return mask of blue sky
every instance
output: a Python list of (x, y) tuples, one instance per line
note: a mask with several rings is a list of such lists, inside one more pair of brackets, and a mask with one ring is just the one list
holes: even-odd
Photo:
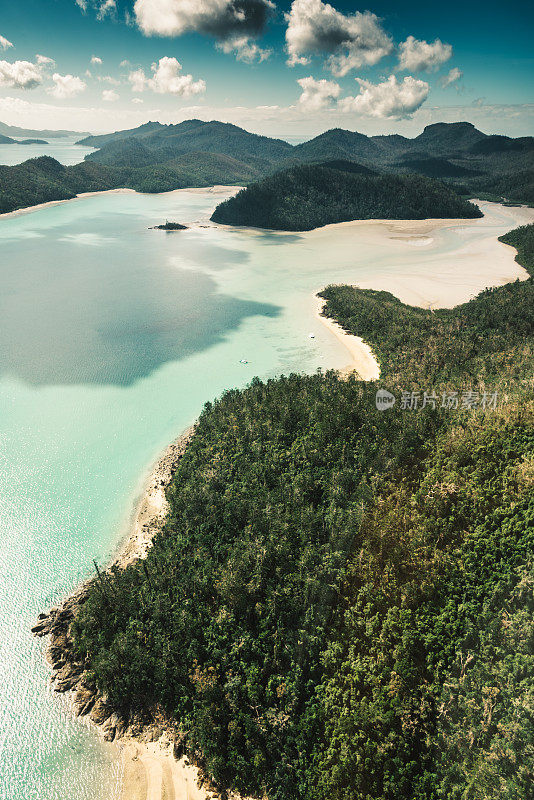
[(324, 3), (320, 0), (277, 3), (265, 0), (4, 0), (0, 24), (0, 120), (13, 124), (100, 131), (136, 125), (150, 118), (172, 123), (191, 117), (224, 119), (270, 135), (304, 138), (334, 125), (367, 133), (398, 132), (412, 136), (432, 121), (468, 119), (485, 131), (520, 135), (533, 134), (534, 61), (532, 43), (534, 13), (527, 2), (420, 2)]

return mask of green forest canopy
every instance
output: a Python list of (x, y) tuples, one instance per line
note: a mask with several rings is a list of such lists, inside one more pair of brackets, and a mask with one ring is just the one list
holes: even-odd
[[(495, 409), (437, 409), (376, 411), (376, 387), (332, 373), (283, 377), (229, 392), (203, 410), (195, 434), (167, 493), (171, 511), (142, 568), (140, 562), (110, 576), (106, 594), (95, 585), (75, 629), (76, 645), (99, 688), (124, 715), (159, 703), (177, 720), (187, 750), (219, 787), (273, 800), (519, 800), (527, 797), (534, 781), (533, 677), (534, 411), (531, 374), (534, 313), (532, 278), (487, 292), (454, 310), (435, 313), (407, 307), (388, 295), (342, 287), (326, 289), (327, 309), (349, 330), (370, 340), (382, 363), (381, 385), (399, 397), (403, 390), (463, 391), (500, 393)], [(511, 233), (525, 265), (533, 264), (532, 225)], [(429, 342), (423, 363), (409, 354), (422, 352)], [(518, 330), (510, 323), (513, 308)]]
[(441, 182), (414, 174), (399, 176), (395, 175), (357, 174), (352, 171), (350, 162), (345, 162), (348, 169), (319, 165), (310, 165), (293, 167), (251, 184), (236, 195), (218, 205), (211, 219), (219, 223), (292, 231), (310, 230), (327, 224), (360, 219), (476, 218), (482, 216), (478, 207), (462, 198), (458, 194)]

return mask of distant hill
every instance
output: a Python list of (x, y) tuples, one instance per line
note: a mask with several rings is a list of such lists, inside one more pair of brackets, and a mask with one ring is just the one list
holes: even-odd
[(482, 216), (478, 207), (462, 199), (453, 191), (441, 183), (418, 175), (396, 176), (392, 175), (358, 174), (316, 165), (292, 167), (251, 185), (217, 207), (212, 217), (214, 222), (280, 230), (303, 231), (333, 223), (361, 219), (473, 218)]
[(466, 122), (456, 123), (437, 123), (426, 126), (421, 134), (412, 140), (412, 147), (424, 150), (432, 155), (445, 157), (469, 151), (476, 145), (487, 138), (487, 135), (476, 129), (473, 124)]
[(85, 159), (116, 167), (141, 168), (156, 164), (160, 175), (169, 163), (190, 154), (217, 154), (234, 159), (224, 182), (231, 183), (244, 180), (242, 176), (248, 172), (251, 180), (304, 163), (354, 162), (369, 169), (398, 174), (412, 172), (444, 180), (457, 188), (459, 192), (473, 196), (485, 192), (498, 199), (500, 185), (512, 187), (510, 200), (530, 202), (529, 182), (523, 172), (534, 167), (534, 139), (528, 136), (517, 139), (501, 136), (488, 136), (469, 122), (437, 123), (426, 126), (422, 133), (412, 139), (398, 135), (368, 137), (361, 133), (337, 128), (329, 130), (306, 142), (294, 146), (280, 139), (273, 139), (248, 132), (237, 126), (214, 121), (208, 122), (192, 119), (173, 126), (151, 121), (137, 128), (84, 139), (80, 143), (100, 148)]
[(390, 135), (379, 135), (371, 137), (374, 142), (385, 150), (398, 152), (400, 151), (409, 149), (413, 140), (398, 134), (394, 134)]
[(0, 144), (13, 144), (26, 145), (43, 144), (45, 145), (49, 143), (45, 140), (39, 139), (29, 139), (17, 140), (5, 135), (0, 134)]
[(355, 162), (343, 160), (331, 160), (319, 163), (317, 166), (333, 169), (354, 174), (363, 174), (368, 175), (377, 174), (376, 172), (362, 165)]
[(306, 142), (294, 147), (292, 157), (301, 161), (323, 161), (337, 159), (370, 162), (375, 163), (380, 159), (381, 149), (372, 139), (360, 133), (339, 129), (332, 129)]
[(499, 153), (524, 152), (534, 152), (534, 137), (522, 137), (515, 139), (506, 136), (492, 135), (475, 143), (471, 149), (471, 153), (479, 155), (483, 155)]
[(13, 137), (50, 138), (61, 138), (87, 135), (84, 132), (64, 130), (39, 130), (23, 128), (15, 126), (11, 126), (0, 121), (0, 134), (1, 134)]
[[(189, 120), (176, 125), (161, 125), (157, 123), (147, 123), (154, 128), (143, 126), (133, 136), (131, 132), (119, 132), (111, 135), (97, 152), (89, 154), (85, 159), (115, 165), (144, 166), (148, 164), (163, 163), (185, 154), (193, 152), (215, 153), (234, 158), (266, 170), (274, 163), (289, 156), (293, 149), (291, 145), (281, 140), (250, 133), (237, 126), (216, 121), (208, 122), (197, 120)], [(87, 145), (95, 141), (95, 137), (81, 141)]]
[(83, 192), (100, 191), (117, 188), (130, 188), (140, 192), (160, 192), (195, 186), (201, 187), (228, 182), (229, 173), (235, 176), (235, 183), (243, 185), (253, 179), (254, 174), (248, 166), (229, 157), (216, 154), (192, 154), (184, 156), (166, 164), (136, 168), (122, 167), (113, 167), (88, 161), (68, 167), (48, 156), (34, 158), (14, 166), (0, 166), (0, 214), (50, 201), (70, 199)]
[(432, 158), (411, 158), (409, 157), (398, 163), (399, 168), (412, 172), (435, 178), (451, 178), (471, 176), (477, 174), (475, 170), (456, 164), (447, 159), (438, 157)]
[(134, 137), (143, 137), (167, 126), (165, 126), (158, 122), (152, 122), (150, 121), (136, 128), (100, 135), (89, 135), (79, 140), (77, 144), (96, 148), (100, 148), (107, 144)]
[[(357, 132), (333, 128), (306, 142), (294, 146), (285, 141), (251, 133), (235, 125), (214, 121), (208, 122), (192, 119), (173, 126), (151, 121), (137, 128), (80, 139), (81, 144), (99, 148), (85, 157), (85, 165), (93, 164), (103, 188), (114, 188), (119, 175), (123, 185), (143, 191), (156, 192), (191, 186), (206, 186), (215, 183), (243, 185), (302, 164), (326, 164), (327, 168), (369, 175), (376, 172), (394, 175), (412, 173), (439, 179), (464, 196), (518, 202), (534, 202), (534, 137), (488, 136), (467, 122), (432, 124), (413, 140), (399, 135), (369, 137)], [(21, 197), (28, 206), (39, 202), (26, 190), (17, 173), (10, 173), (0, 187), (0, 205), (5, 208), (21, 208)], [(49, 138), (46, 134), (67, 136), (67, 131), (43, 132), (37, 138)], [(39, 180), (30, 182), (38, 194)], [(21, 129), (12, 129), (13, 135), (20, 135)], [(0, 130), (1, 134), (10, 139), (9, 133)], [(57, 190), (62, 197), (68, 189)], [(31, 174), (36, 167), (29, 165), (28, 169)]]

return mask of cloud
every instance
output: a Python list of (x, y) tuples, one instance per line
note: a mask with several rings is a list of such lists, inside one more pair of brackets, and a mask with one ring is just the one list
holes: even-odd
[(310, 111), (315, 111), (327, 107), (330, 103), (330, 101), (339, 97), (342, 88), (335, 82), (324, 79), (320, 80), (316, 80), (310, 76), (296, 81), (302, 89), (302, 93), (298, 101), (298, 106), (301, 110)]
[(152, 78), (147, 78), (143, 70), (138, 69), (130, 73), (129, 78), (133, 92), (141, 92), (148, 88), (159, 94), (171, 94), (177, 96), (187, 97), (205, 92), (206, 85), (204, 80), (194, 80), (191, 74), (182, 74), (182, 65), (173, 57), (162, 57), (157, 64), (153, 63), (151, 68), (153, 73)]
[(6, 50), (14, 46), (8, 39), (1, 35), (0, 36), (0, 49)]
[(0, 62), (0, 87), (4, 88), (33, 89), (42, 83), (42, 77), (41, 66), (27, 61), (16, 61), (11, 63), (4, 60)]
[(143, 69), (140, 68), (136, 70), (129, 73), (128, 79), (130, 83), (133, 92), (143, 92), (146, 87), (147, 79)]
[(294, 0), (290, 11), (287, 15), (286, 46), (289, 58), (287, 63), (291, 66), (309, 63), (311, 55), (327, 54), (327, 65), (334, 74), (339, 77), (346, 75), (350, 70), (366, 65), (374, 65), (392, 50), (393, 45), (391, 39), (383, 29), (377, 16), (368, 11), (345, 15), (320, 0)]
[(223, 41), (238, 37), (256, 37), (262, 33), (275, 8), (274, 3), (269, 0), (136, 0), (134, 6), (135, 18), (138, 26), (144, 34), (174, 37), (193, 31), (208, 35)]
[(94, 54), (91, 58), (90, 63), (94, 65), (101, 65), (103, 62), (101, 58), (95, 55)]
[(103, 0), (99, 5), (97, 11), (97, 19), (102, 20), (107, 16), (111, 16), (115, 14), (117, 10), (116, 0)]
[(340, 101), (340, 108), (346, 112), (357, 112), (371, 117), (401, 119), (409, 118), (423, 103), (427, 98), (429, 91), (429, 83), (407, 76), (401, 83), (393, 74), (386, 81), (376, 84), (358, 78), (356, 79), (360, 86), (360, 94), (354, 97), (347, 97)]
[(96, 16), (98, 20), (102, 20), (107, 16), (114, 16), (117, 11), (117, 5), (116, 0), (75, 0), (76, 4), (85, 15), (89, 7), (94, 8), (96, 12)]
[(137, 97), (133, 98), (132, 98), (131, 102), (135, 104), (142, 104), (143, 102), (144, 101), (140, 98)]
[[(295, 103), (289, 107), (257, 105), (251, 106), (207, 105), (192, 97), (190, 105), (175, 102), (165, 109), (155, 107), (163, 96), (147, 94), (144, 104), (118, 103), (111, 106), (99, 98), (95, 106), (86, 103), (84, 96), (60, 103), (50, 98), (44, 102), (24, 99), (34, 96), (28, 93), (18, 97), (0, 94), (0, 119), (8, 124), (28, 128), (64, 129), (102, 133), (110, 130), (110, 109), (113, 108), (113, 127), (119, 129), (133, 128), (151, 119), (166, 123), (177, 123), (193, 118), (209, 121), (215, 119), (239, 125), (255, 133), (279, 137), (282, 125), (285, 137), (296, 143), (334, 127), (347, 128), (356, 118), (347, 116), (338, 106), (304, 114)], [(417, 136), (425, 125), (440, 122), (470, 121), (486, 133), (505, 134), (511, 136), (529, 136), (534, 122), (534, 103), (510, 106), (474, 107), (469, 104), (435, 108), (427, 101), (412, 118), (397, 121), (365, 116), (357, 118), (357, 130), (368, 135), (397, 133), (409, 136)]]
[(235, 36), (218, 43), (216, 47), (226, 54), (235, 53), (236, 59), (250, 63), (257, 61), (261, 62), (269, 58), (272, 53), (272, 49), (263, 49), (256, 44), (249, 36)]
[(399, 62), (398, 69), (402, 71), (420, 71), (418, 70), (431, 71), (436, 69), (452, 57), (452, 45), (441, 42), (438, 38), (432, 44), (422, 40), (417, 40), (413, 36), (409, 36), (405, 41), (399, 45)]
[(454, 84), (462, 78), (463, 73), (458, 67), (454, 67), (444, 76), (440, 80), (440, 84), (442, 88), (446, 88)]
[(118, 100), (119, 99), (119, 95), (113, 90), (104, 90), (102, 93), (102, 99), (107, 102), (114, 102)]
[(80, 78), (71, 74), (61, 75), (58, 73), (54, 73), (52, 79), (54, 83), (53, 87), (47, 89), (48, 93), (58, 99), (66, 99), (77, 95), (84, 91), (86, 87), (86, 83)]
[(36, 58), (37, 64), (42, 66), (49, 65), (54, 65), (55, 63), (54, 59), (51, 58), (37, 53)]

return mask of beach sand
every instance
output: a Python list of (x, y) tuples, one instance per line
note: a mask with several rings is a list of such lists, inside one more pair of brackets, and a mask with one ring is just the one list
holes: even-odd
[(370, 346), (359, 337), (349, 334), (337, 323), (327, 317), (321, 315), (326, 302), (323, 298), (318, 298), (316, 315), (325, 326), (346, 348), (351, 359), (348, 365), (338, 371), (342, 374), (349, 374), (355, 371), (362, 380), (370, 381), (379, 379), (380, 374), (380, 368), (378, 363), (371, 350)]
[[(97, 196), (119, 194), (138, 194), (135, 190), (127, 188), (117, 188), (117, 189), (98, 191), (94, 192), (80, 193), (73, 198), (51, 201), (18, 209), (0, 214), (0, 219), (20, 216), (47, 208), (52, 207), (66, 203), (70, 203)], [(169, 196), (178, 193), (211, 193), (215, 195), (226, 195), (230, 192), (238, 193), (243, 187), (220, 185), (215, 185), (208, 187), (193, 187), (173, 190), (169, 192), (156, 193), (160, 196)]]
[[(451, 253), (450, 267), (442, 265), (437, 273), (430, 270), (428, 275), (412, 274), (406, 269), (392, 271), (357, 282), (361, 288), (382, 289), (391, 292), (404, 302), (427, 308), (450, 307), (466, 301), (487, 286), (501, 285), (517, 278), (524, 279), (529, 275), (515, 261), (515, 249), (500, 243), (496, 257), (495, 232), (488, 228), (488, 235), (471, 247), (467, 246)], [(175, 760), (169, 740), (163, 735), (160, 740), (145, 742), (126, 737), (116, 741), (115, 746), (122, 761), (122, 783), (119, 800), (205, 800), (213, 795), (197, 785), (197, 769), (183, 759)], [(170, 445), (159, 459), (151, 472), (136, 510), (128, 537), (122, 543), (114, 563), (122, 568), (136, 559), (145, 557), (156, 531), (160, 529), (167, 507), (165, 488), (171, 480), (177, 465), (193, 433), (192, 427)], [(338, 229), (340, 237), (352, 238), (355, 229), (368, 240), (387, 245), (387, 240), (395, 239), (395, 245), (423, 248), (430, 245), (437, 230), (452, 226), (477, 224), (478, 220), (424, 220), (420, 221), (362, 221), (342, 223), (302, 234), (311, 243), (333, 228)], [(325, 300), (316, 297), (315, 313), (322, 323), (346, 348), (350, 362), (342, 372), (356, 371), (363, 380), (376, 380), (380, 373), (379, 366), (369, 346), (359, 337), (347, 334), (338, 324), (321, 315)], [(222, 194), (232, 190), (238, 191), (238, 187), (216, 186), (209, 191)], [(31, 212), (44, 206), (37, 206), (13, 212), (8, 216)], [(525, 222), (532, 222), (533, 211), (525, 208)], [(205, 192), (207, 189), (184, 189), (179, 192)], [(458, 280), (458, 263), (463, 267), (460, 271), (462, 279)], [(132, 190), (112, 190), (115, 194)], [(329, 278), (325, 275), (325, 286)]]
[(154, 466), (150, 473), (143, 490), (141, 498), (136, 508), (128, 536), (121, 543), (113, 564), (123, 568), (139, 558), (145, 558), (155, 534), (159, 529), (168, 509), (168, 505), (165, 496), (165, 489), (171, 481), (180, 460), (194, 432), (194, 425), (185, 431), (167, 447)]
[[(388, 291), (405, 303), (429, 309), (450, 308), (468, 301), (486, 288), (500, 286), (517, 279), (526, 280), (529, 273), (515, 261), (516, 249), (498, 241), (493, 226), (489, 225), (484, 229), (484, 219), (462, 220), (445, 220), (354, 221), (335, 224), (303, 234), (310, 245), (336, 230), (341, 244), (345, 239), (347, 248), (354, 247), (354, 235), (357, 231), (359, 246), (380, 248), (391, 255), (391, 269), (379, 271), (355, 282), (359, 288)], [(437, 234), (447, 228), (464, 228), (478, 226), (485, 235), (454, 250), (448, 259), (434, 257), (431, 246)], [(420, 252), (428, 247), (428, 270), (423, 274), (420, 269), (412, 272), (405, 262), (398, 264), (399, 247), (404, 252), (416, 247)], [(526, 207), (514, 208), (510, 212), (510, 228), (534, 222), (534, 209)]]
[(179, 761), (174, 758), (171, 745), (164, 742), (141, 743), (130, 739), (119, 744), (123, 761), (123, 775), (120, 800), (206, 800), (214, 795), (198, 785), (198, 770), (183, 757)]

